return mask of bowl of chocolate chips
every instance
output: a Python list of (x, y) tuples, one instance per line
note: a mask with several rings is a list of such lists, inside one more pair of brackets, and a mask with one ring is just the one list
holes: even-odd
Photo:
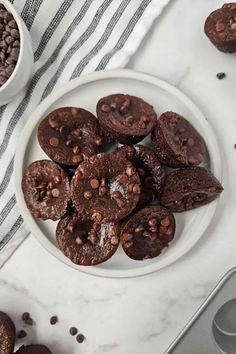
[(30, 35), (22, 19), (13, 6), (8, 0), (0, 0), (0, 106), (10, 102), (25, 86), (30, 79), (33, 67), (33, 55)]

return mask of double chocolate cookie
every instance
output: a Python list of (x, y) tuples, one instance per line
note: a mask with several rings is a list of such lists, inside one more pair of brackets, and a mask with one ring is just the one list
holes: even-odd
[(79, 165), (71, 181), (71, 192), (73, 204), (77, 210), (79, 216), (88, 219), (98, 222), (103, 220), (112, 221), (120, 220), (131, 212), (136, 206), (139, 200), (141, 190), (140, 181), (138, 174), (130, 162), (121, 156), (110, 153), (101, 153), (90, 158)]
[(211, 13), (206, 20), (205, 25), (205, 32), (207, 36), (210, 40), (220, 51), (225, 52), (231, 53), (236, 51), (236, 1), (231, 3), (227, 3), (222, 6), (222, 8), (216, 10)]
[(70, 187), (68, 177), (61, 167), (52, 161), (46, 160), (41, 160), (33, 162), (24, 173), (22, 181), (22, 188), (26, 204), (28, 208), (35, 217), (45, 220), (49, 219), (56, 220), (60, 219), (66, 212), (68, 203), (70, 199)]
[(197, 165), (203, 162), (206, 151), (204, 141), (200, 134), (196, 130), (185, 118), (174, 112), (167, 112), (162, 114), (160, 118), (158, 119), (156, 127), (152, 133), (152, 143), (157, 156), (160, 162), (168, 166), (175, 167), (180, 167)]
[(141, 182), (141, 193), (139, 201), (139, 205), (143, 205), (154, 201), (158, 195), (162, 187), (164, 180), (165, 176), (165, 172), (163, 167), (160, 163), (152, 149), (142, 145), (130, 145), (128, 146), (123, 146), (117, 149), (117, 153), (126, 158), (130, 161), (135, 168), (139, 175)]
[(14, 350), (15, 340), (15, 326), (14, 324), (8, 315), (3, 312), (0, 311), (0, 354), (12, 354)]
[(120, 232), (118, 223), (108, 222), (97, 223), (79, 218), (76, 211), (74, 211), (61, 219), (57, 226), (56, 235), (59, 247), (62, 251), (70, 260), (76, 264), (85, 266), (90, 265), (95, 265), (106, 261), (114, 254), (118, 247), (119, 243)]
[(102, 143), (101, 131), (96, 117), (91, 113), (81, 108), (69, 107), (63, 107), (55, 110), (42, 120), (38, 128), (38, 139), (41, 146), (44, 151), (51, 159), (60, 164), (70, 166), (78, 166), (84, 159), (98, 153), (98, 148)]
[(108, 136), (109, 140), (117, 141), (122, 144), (133, 144), (142, 140), (154, 127), (156, 123), (156, 114), (152, 106), (140, 98), (133, 96), (121, 94), (113, 94), (99, 100), (97, 104), (97, 115), (99, 122), (104, 134)]
[(163, 193), (161, 199), (161, 204), (169, 209), (174, 212), (180, 212), (193, 209), (201, 206), (205, 204), (209, 203), (218, 197), (223, 190), (223, 188), (220, 183), (212, 173), (208, 170), (202, 167), (198, 167), (194, 167), (186, 168), (182, 168), (174, 171), (167, 176), (165, 182), (163, 189)]
[(160, 206), (150, 206), (141, 210), (132, 216), (125, 224), (121, 232), (121, 244), (126, 254), (131, 258), (135, 260), (143, 260), (156, 257), (161, 254), (163, 248), (168, 246), (169, 242), (171, 242), (174, 237), (175, 231), (175, 220), (173, 214), (167, 209)]
[(44, 345), (34, 344), (35, 345), (22, 346), (17, 350), (16, 354), (52, 354), (52, 352), (45, 346)]

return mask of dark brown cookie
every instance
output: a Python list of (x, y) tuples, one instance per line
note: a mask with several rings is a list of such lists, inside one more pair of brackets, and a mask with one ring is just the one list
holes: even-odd
[(52, 354), (52, 353), (46, 346), (37, 344), (25, 346), (24, 345), (19, 348), (16, 353), (17, 354)]
[(111, 258), (117, 249), (119, 244), (119, 234), (120, 232), (118, 223), (110, 222), (96, 223), (79, 219), (76, 212), (72, 212), (60, 220), (57, 226), (56, 235), (59, 247), (65, 255), (67, 257), (76, 264), (85, 266), (98, 264), (104, 262), (110, 258)]
[(15, 326), (14, 324), (8, 315), (3, 312), (0, 311), (0, 354), (12, 354), (14, 350), (15, 340)]
[(42, 120), (38, 128), (38, 139), (41, 146), (44, 151), (51, 159), (60, 164), (70, 166), (78, 166), (86, 157), (90, 157), (98, 152), (98, 146), (102, 145), (101, 131), (96, 117), (91, 113), (81, 108), (69, 107), (63, 107), (55, 110)]
[(130, 162), (124, 158), (115, 155), (111, 153), (101, 153), (90, 158), (79, 165), (71, 182), (71, 190), (72, 200), (79, 216), (99, 222), (103, 220), (112, 221), (120, 220), (127, 215), (134, 209), (138, 202), (141, 190), (140, 181), (138, 174)]
[(108, 137), (108, 140), (117, 141), (122, 144), (133, 144), (140, 141), (148, 134), (149, 134), (156, 124), (156, 114), (152, 106), (140, 98), (133, 96), (121, 94), (113, 94), (99, 100), (97, 104), (97, 115), (101, 127)]
[(206, 151), (204, 141), (203, 139), (193, 126), (183, 117), (176, 113), (172, 112), (166, 112), (158, 119), (156, 127), (152, 133), (152, 143), (158, 159), (163, 164), (173, 167), (180, 167), (196, 165), (200, 164), (204, 159)]
[(40, 160), (32, 163), (26, 170), (23, 176), (22, 183), (22, 188), (25, 200), (28, 208), (35, 217), (45, 220), (49, 219), (56, 220), (60, 219), (66, 212), (68, 203), (70, 199), (70, 189), (68, 177), (61, 167), (52, 161), (46, 160)]
[(139, 201), (139, 205), (144, 205), (154, 201), (158, 195), (162, 187), (164, 180), (165, 176), (165, 172), (163, 167), (158, 160), (153, 150), (148, 147), (141, 145), (130, 145), (128, 146), (123, 146), (117, 149), (117, 153), (128, 159), (136, 169), (139, 175), (141, 182), (141, 193)]
[(198, 167), (194, 167), (177, 169), (171, 173), (166, 177), (161, 200), (161, 204), (169, 209), (174, 212), (180, 212), (190, 210), (201, 206), (211, 202), (212, 201), (217, 198), (219, 194), (223, 191), (223, 188), (218, 180), (214, 176), (210, 171), (202, 167)]
[(225, 52), (231, 53), (236, 51), (236, 2), (231, 3), (223, 4), (222, 8), (216, 10), (211, 13), (206, 20), (205, 25), (205, 32), (207, 36), (210, 40), (220, 51)]
[(130, 218), (125, 224), (121, 232), (121, 240), (122, 246), (126, 254), (131, 258), (137, 260), (142, 260), (156, 257), (161, 254), (163, 248), (168, 246), (169, 242), (171, 242), (174, 237), (175, 231), (175, 220), (173, 214), (167, 209), (160, 206), (149, 206), (139, 211)]

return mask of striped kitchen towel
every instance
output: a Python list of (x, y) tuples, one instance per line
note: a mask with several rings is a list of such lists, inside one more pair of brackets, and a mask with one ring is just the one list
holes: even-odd
[(26, 89), (10, 104), (0, 107), (0, 162), (1, 166), (0, 173), (0, 266), (5, 262), (29, 233), (18, 210), (14, 193), (14, 186), (12, 178), (14, 155), (17, 145), (17, 140), (26, 122), (35, 107), (54, 90), (68, 81), (81, 75), (97, 70), (112, 69), (124, 67), (131, 56), (136, 50), (155, 19), (161, 12), (169, 0), (39, 0), (11, 0), (14, 6), (25, 22), (30, 32), (32, 38), (34, 55), (34, 72), (31, 81)]

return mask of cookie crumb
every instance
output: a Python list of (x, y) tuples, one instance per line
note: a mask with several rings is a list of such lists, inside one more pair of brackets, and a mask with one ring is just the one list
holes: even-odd
[(75, 327), (71, 327), (69, 331), (71, 335), (72, 336), (76, 335), (78, 333), (78, 329)]
[(217, 73), (217, 75), (216, 75), (219, 80), (221, 80), (225, 78), (226, 76), (227, 75), (223, 72), (219, 72), (221, 73)]
[(52, 316), (50, 319), (50, 323), (51, 325), (55, 325), (58, 321), (58, 317), (56, 316)]
[(85, 339), (85, 336), (82, 334), (78, 334), (80, 335), (77, 335), (76, 339), (78, 343), (83, 343)]
[(24, 330), (20, 330), (17, 335), (17, 338), (20, 339), (25, 338), (27, 336), (27, 332)]

